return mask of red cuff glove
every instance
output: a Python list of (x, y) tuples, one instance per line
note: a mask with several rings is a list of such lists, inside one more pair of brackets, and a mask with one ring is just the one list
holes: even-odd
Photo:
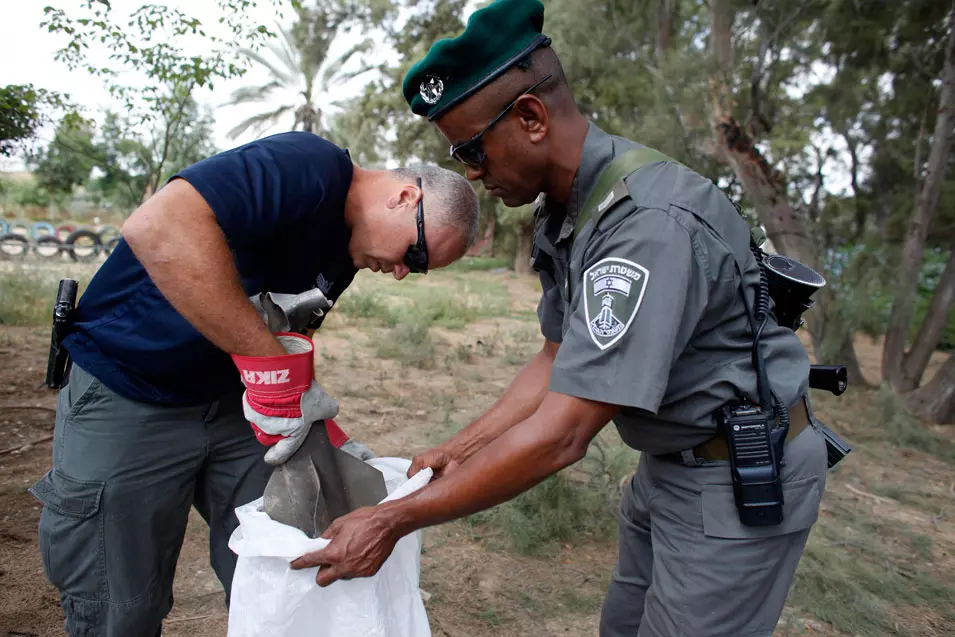
[(314, 345), (310, 338), (297, 334), (279, 333), (276, 337), (288, 353), (284, 356), (258, 357), (231, 355), (246, 388), (243, 398), (244, 413), (260, 443), (271, 447), (264, 457), (267, 463), (275, 465), (283, 464), (301, 445), (314, 421), (325, 420), (331, 443), (338, 447), (349, 439), (332, 420), (338, 413), (338, 404), (314, 381)]

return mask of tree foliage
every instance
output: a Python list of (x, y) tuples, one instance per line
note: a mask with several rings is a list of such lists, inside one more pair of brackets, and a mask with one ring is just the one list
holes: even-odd
[(34, 170), (39, 186), (51, 194), (55, 200), (61, 200), (72, 194), (74, 187), (84, 184), (90, 176), (95, 164), (95, 151), (93, 145), (93, 127), (89, 121), (73, 116), (63, 118), (57, 126), (53, 140), (46, 148), (38, 153), (35, 159), (36, 165)]
[(154, 192), (176, 172), (216, 152), (213, 140), (213, 118), (208, 109), (200, 108), (186, 86), (170, 86), (161, 94), (164, 107), (150, 122), (145, 123), (136, 117), (108, 111), (100, 125), (73, 115), (65, 117), (59, 122), (53, 139), (47, 147), (31, 157), (31, 163), (40, 189), (61, 204), (71, 196), (76, 186), (85, 186), (96, 203), (129, 212)]
[(269, 79), (263, 84), (236, 89), (230, 97), (229, 105), (259, 103), (265, 100), (274, 100), (281, 92), (291, 100), (271, 110), (257, 114), (245, 119), (229, 131), (229, 137), (234, 139), (250, 128), (258, 133), (274, 125), (289, 113), (293, 115), (292, 130), (298, 129), (319, 134), (328, 134), (328, 122), (318, 103), (319, 96), (332, 94), (337, 87), (369, 70), (367, 65), (361, 64), (357, 70), (345, 70), (350, 62), (369, 50), (372, 41), (365, 37), (337, 58), (330, 58), (330, 51), (339, 34), (345, 32), (354, 18), (336, 3), (328, 6), (319, 5), (297, 9), (298, 18), (290, 30), (278, 26), (280, 36), (277, 41), (265, 44), (268, 55), (245, 48), (239, 49), (243, 55), (269, 72)]
[(7, 85), (0, 88), (0, 156), (11, 156), (18, 150), (24, 150), (43, 125), (48, 122), (54, 110), (66, 106), (69, 97), (27, 84), (25, 85)]
[(108, 113), (100, 130), (93, 150), (99, 174), (89, 182), (89, 189), (96, 199), (109, 202), (123, 210), (130, 211), (154, 192), (176, 172), (217, 152), (213, 140), (213, 118), (210, 111), (199, 106), (191, 95), (180, 86), (167, 89), (166, 99), (167, 107), (154, 122), (144, 125), (133, 118), (113, 112)]
[[(246, 70), (239, 46), (253, 52), (275, 34), (248, 17), (257, 0), (216, 0), (219, 17), (217, 24), (205, 24), (188, 11), (160, 4), (145, 3), (124, 14), (108, 0), (75, 0), (66, 8), (46, 6), (41, 27), (66, 39), (55, 56), (71, 70), (82, 70), (103, 81), (111, 96), (120, 101), (122, 116), (107, 113), (95, 143), (63, 128), (37, 162), (37, 170), (59, 194), (70, 190), (91, 160), (98, 173), (91, 185), (96, 196), (118, 201), (123, 207), (135, 205), (156, 190), (172, 169), (196, 161), (213, 152), (211, 115), (198, 110), (193, 94), (199, 88), (213, 89), (216, 82), (241, 76)], [(267, 0), (279, 14), (286, 1), (294, 8), (300, 8), (298, 0)], [(67, 155), (74, 161), (76, 174), (67, 171)]]
[[(256, 6), (255, 0), (216, 0), (219, 17), (218, 24), (210, 25), (179, 9), (160, 4), (146, 3), (124, 15), (117, 11), (109, 0), (76, 0), (70, 9), (45, 6), (41, 28), (65, 36), (66, 44), (56, 52), (56, 59), (63, 62), (72, 70), (82, 69), (104, 81), (112, 94), (124, 101), (128, 110), (140, 110), (141, 117), (150, 117), (149, 105), (161, 99), (162, 87), (177, 83), (213, 88), (216, 81), (241, 76), (246, 71), (236, 51), (237, 44), (254, 50), (274, 34), (264, 25), (256, 24), (247, 18), (250, 9)], [(197, 53), (198, 48), (186, 46), (190, 39), (204, 41), (212, 49), (205, 53)], [(124, 84), (123, 77), (130, 74), (144, 81), (139, 85)], [(279, 10), (284, 3), (280, 0), (268, 0)], [(290, 0), (293, 6), (299, 6), (298, 0)]]

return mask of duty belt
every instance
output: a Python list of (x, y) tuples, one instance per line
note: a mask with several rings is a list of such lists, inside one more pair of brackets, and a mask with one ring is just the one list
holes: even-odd
[[(729, 460), (729, 451), (726, 440), (722, 436), (718, 435), (692, 448), (692, 455), (704, 461)], [(801, 398), (789, 411), (789, 428), (786, 439), (788, 443), (802, 432), (810, 423), (810, 419), (805, 398)], [(660, 455), (658, 457), (680, 463), (684, 463), (684, 454), (679, 452)]]

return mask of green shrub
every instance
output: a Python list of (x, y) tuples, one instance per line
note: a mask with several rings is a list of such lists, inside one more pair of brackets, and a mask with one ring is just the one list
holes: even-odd
[(485, 271), (503, 269), (511, 269), (513, 258), (508, 256), (500, 257), (475, 257), (465, 257), (448, 266), (446, 270), (463, 272), (476, 271)]
[(515, 498), (496, 507), (468, 517), (470, 524), (486, 527), (490, 535), (502, 537), (507, 548), (521, 554), (534, 555), (548, 552), (560, 543), (576, 542), (585, 538), (608, 540), (616, 536), (617, 524), (615, 513), (619, 505), (619, 487), (625, 476), (635, 469), (639, 454), (623, 444), (614, 432), (606, 432), (593, 441), (586, 457), (579, 463), (547, 478), (539, 484)]
[(530, 555), (540, 554), (554, 547), (555, 543), (568, 542), (587, 536), (609, 537), (614, 521), (605, 495), (571, 478), (566, 473), (562, 472), (551, 476), (533, 488), (493, 509), (471, 516), (472, 523), (486, 525), (502, 533), (508, 547), (521, 554)]
[(377, 292), (366, 292), (356, 289), (345, 291), (336, 303), (336, 310), (345, 316), (376, 321), (392, 328), (397, 322), (397, 317), (385, 299)]
[(404, 322), (399, 324), (381, 336), (376, 348), (378, 357), (397, 360), (403, 365), (427, 370), (435, 365), (435, 354), (436, 348), (426, 325), (416, 322)]

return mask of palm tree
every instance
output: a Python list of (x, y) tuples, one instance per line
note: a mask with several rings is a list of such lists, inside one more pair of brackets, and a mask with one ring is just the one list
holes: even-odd
[(366, 39), (350, 48), (338, 58), (329, 60), (327, 56), (338, 33), (338, 27), (328, 25), (327, 19), (311, 17), (300, 11), (300, 21), (291, 32), (280, 25), (278, 42), (269, 42), (266, 46), (271, 55), (267, 57), (248, 49), (240, 49), (240, 53), (267, 70), (272, 79), (263, 85), (238, 88), (232, 94), (226, 105), (234, 105), (272, 101), (282, 94), (287, 95), (287, 101), (274, 110), (257, 114), (245, 119), (226, 134), (232, 140), (251, 128), (257, 134), (277, 124), (282, 117), (289, 113), (294, 115), (292, 130), (300, 129), (308, 132), (325, 133), (327, 129), (323, 112), (317, 104), (317, 98), (372, 68), (364, 64), (357, 70), (345, 72), (343, 67), (356, 55), (367, 51), (371, 46), (370, 40)]

